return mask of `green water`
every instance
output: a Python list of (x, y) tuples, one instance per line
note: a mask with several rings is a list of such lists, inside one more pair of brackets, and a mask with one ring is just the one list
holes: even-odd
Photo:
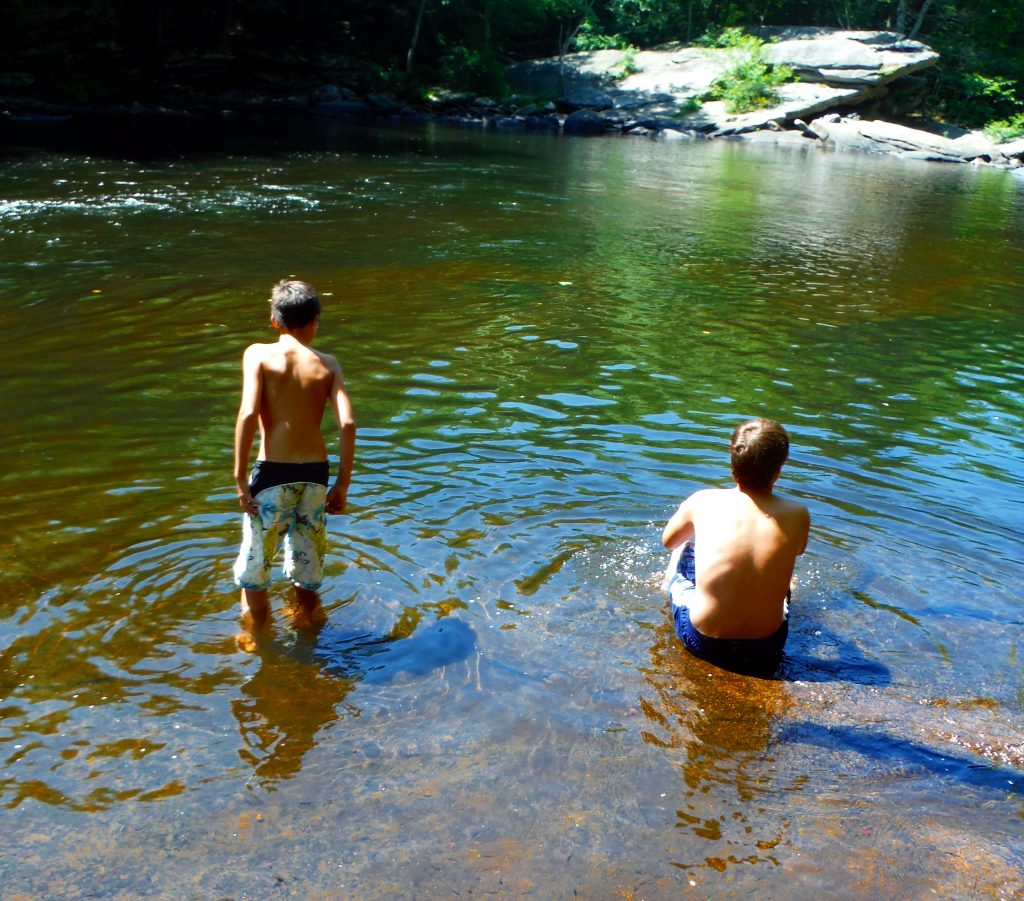
[[(277, 123), (268, 130), (151, 124), (125, 131), (11, 130), (0, 163), (0, 367), (6, 462), (0, 473), (0, 808), (3, 897), (574, 897), (835, 897), (1010, 896), (1024, 892), (1024, 565), (1024, 180), (1012, 174), (876, 158), (627, 140), (580, 140), (425, 129), (360, 131)], [(271, 283), (289, 274), (312, 281), (326, 297), (318, 344), (340, 358), (361, 429), (349, 513), (332, 521), (324, 600), (330, 623), (315, 640), (294, 634), (281, 614), (256, 654), (239, 649), (231, 567), (240, 533), (230, 459), (243, 347), (271, 337), (265, 302)], [(661, 527), (683, 495), (729, 481), (725, 448), (734, 423), (767, 414), (789, 426), (795, 448), (778, 487), (811, 507), (812, 541), (800, 563), (787, 658), (774, 681), (734, 676), (688, 657), (675, 639), (659, 588)]]

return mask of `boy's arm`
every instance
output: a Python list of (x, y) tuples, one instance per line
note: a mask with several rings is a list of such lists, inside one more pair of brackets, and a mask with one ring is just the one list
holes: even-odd
[(802, 539), (798, 555), (802, 555), (806, 550), (809, 536), (810, 520), (809, 510), (805, 507), (801, 505), (799, 509), (799, 520)]
[(234, 444), (234, 475), (240, 506), (247, 512), (255, 515), (259, 513), (259, 506), (249, 493), (248, 478), (248, 467), (252, 444), (258, 426), (262, 387), (261, 370), (261, 357), (258, 348), (254, 345), (246, 349), (243, 358), (243, 382), (241, 402), (236, 422)]
[(694, 520), (695, 521), (694, 499), (697, 495), (690, 495), (679, 507), (670, 519), (663, 530), (662, 541), (665, 548), (671, 550), (676, 549), (687, 540), (693, 538), (695, 534)]
[(338, 427), (339, 447), (339, 470), (337, 479), (328, 494), (325, 508), (328, 513), (339, 514), (344, 512), (347, 502), (347, 495), (353, 467), (356, 433), (356, 425), (351, 404), (345, 389), (341, 370), (336, 361), (332, 360), (332, 369), (334, 376), (330, 391), (330, 401), (334, 417)]

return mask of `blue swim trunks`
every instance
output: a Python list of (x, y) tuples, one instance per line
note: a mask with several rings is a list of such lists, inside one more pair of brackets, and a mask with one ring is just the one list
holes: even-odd
[(668, 588), (676, 633), (689, 652), (702, 659), (726, 669), (742, 672), (762, 672), (774, 670), (779, 663), (788, 634), (788, 609), (778, 630), (772, 635), (757, 639), (723, 639), (707, 636), (698, 631), (691, 622), (687, 605), (690, 593), (696, 590), (695, 576), (694, 545), (688, 541), (680, 556), (677, 570), (670, 581)]

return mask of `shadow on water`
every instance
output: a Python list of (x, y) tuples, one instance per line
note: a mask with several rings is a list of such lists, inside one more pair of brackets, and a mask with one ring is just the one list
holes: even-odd
[(855, 643), (832, 631), (810, 625), (816, 643), (826, 644), (835, 649), (835, 657), (826, 657), (804, 653), (799, 648), (806, 647), (809, 642), (800, 635), (791, 633), (778, 674), (785, 681), (816, 682), (845, 681), (868, 686), (888, 686), (891, 682), (891, 674), (888, 667), (866, 658)]
[(407, 636), (393, 633), (382, 635), (327, 626), (316, 636), (297, 634), (291, 642), (278, 637), (257, 642), (255, 649), (260, 665), (231, 704), (242, 741), (241, 758), (252, 767), (257, 781), (265, 786), (295, 776), (301, 769), (305, 754), (316, 746), (323, 729), (346, 715), (358, 716), (361, 710), (347, 699), (359, 684), (383, 685), (402, 675), (420, 677), (471, 656), (476, 646), (476, 636), (471, 627), (455, 617), (446, 617)]
[(977, 759), (940, 753), (921, 744), (889, 735), (872, 728), (856, 726), (830, 726), (809, 722), (787, 724), (776, 737), (779, 743), (808, 744), (834, 751), (852, 751), (893, 769), (901, 767), (907, 770), (934, 774), (961, 784), (987, 790), (1020, 794), (1024, 778), (1024, 772), (983, 762)]
[(456, 153), (483, 160), (493, 160), (493, 149), (473, 130), (450, 127), (426, 127), (384, 121), (368, 126), (329, 117), (314, 117), (303, 114), (204, 116), (155, 120), (117, 118), (1, 123), (0, 160), (33, 154), (41, 146), (53, 152), (156, 164), (178, 160), (196, 161), (229, 155), (285, 158), (304, 153), (349, 153), (367, 155), (394, 152), (416, 156), (435, 156), (440, 153)]
[[(802, 622), (800, 631), (791, 631), (781, 660), (775, 668), (733, 668), (707, 663), (703, 665), (739, 676), (778, 681), (819, 683), (844, 681), (862, 685), (882, 687), (892, 683), (889, 667), (867, 658), (854, 642), (836, 633), (811, 623)], [(834, 648), (834, 656), (827, 657), (807, 652), (810, 647), (822, 645)], [(674, 632), (673, 637), (682, 652), (686, 653)]]
[(329, 627), (319, 634), (314, 657), (323, 664), (325, 672), (369, 684), (386, 684), (400, 674), (422, 676), (447, 665), (467, 659), (476, 648), (476, 635), (471, 627), (456, 617), (445, 617), (426, 627), (419, 628), (408, 638), (390, 633), (383, 636), (334, 630)]

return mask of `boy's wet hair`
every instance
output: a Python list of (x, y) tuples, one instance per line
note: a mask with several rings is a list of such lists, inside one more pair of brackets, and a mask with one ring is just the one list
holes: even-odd
[(272, 321), (280, 328), (295, 329), (305, 327), (321, 314), (321, 300), (315, 289), (309, 284), (303, 281), (286, 279), (279, 282), (273, 287), (270, 300)]
[(766, 491), (770, 489), (775, 478), (788, 458), (789, 446), (789, 435), (781, 424), (771, 419), (759, 418), (746, 421), (737, 426), (732, 435), (730, 446), (731, 467), (734, 478), (741, 488), (758, 491)]

